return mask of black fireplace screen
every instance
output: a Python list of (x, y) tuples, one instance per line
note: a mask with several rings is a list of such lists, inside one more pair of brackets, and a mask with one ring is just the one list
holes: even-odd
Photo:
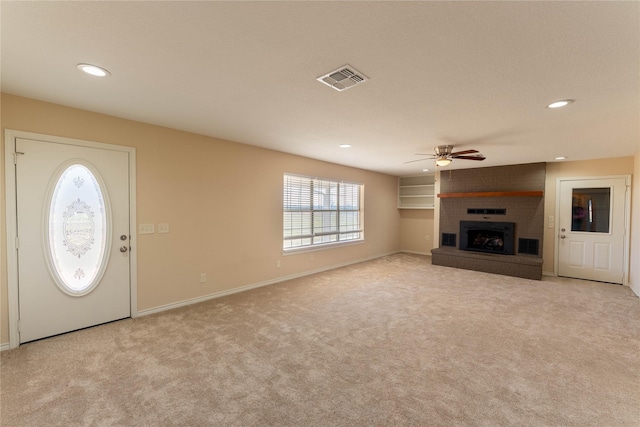
[(514, 223), (504, 222), (470, 221), (460, 221), (460, 249), (464, 250), (505, 254), (514, 254)]
[(469, 231), (470, 234), (468, 242), (468, 247), (475, 249), (480, 249), (485, 250), (502, 252), (504, 249), (504, 233), (497, 231)]

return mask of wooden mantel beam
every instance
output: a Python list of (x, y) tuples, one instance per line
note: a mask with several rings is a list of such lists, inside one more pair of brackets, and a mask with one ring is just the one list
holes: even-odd
[(447, 193), (440, 193), (436, 196), (439, 198), (468, 198), (491, 197), (538, 197), (543, 196), (544, 192), (542, 191), (497, 191), (493, 192), (469, 192)]

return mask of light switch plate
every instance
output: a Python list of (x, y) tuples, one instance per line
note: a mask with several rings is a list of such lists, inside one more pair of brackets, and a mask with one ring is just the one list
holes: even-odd
[(155, 229), (154, 224), (139, 224), (139, 234), (151, 234), (155, 233)]
[(159, 223), (158, 226), (158, 233), (169, 233), (169, 224), (167, 223)]

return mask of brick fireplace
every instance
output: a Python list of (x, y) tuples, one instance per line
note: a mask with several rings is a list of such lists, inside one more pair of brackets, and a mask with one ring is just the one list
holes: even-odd
[(440, 174), (440, 247), (432, 250), (432, 264), (441, 265), (540, 280), (542, 275), (542, 243), (544, 228), (544, 192), (546, 164), (541, 163), (446, 171)]

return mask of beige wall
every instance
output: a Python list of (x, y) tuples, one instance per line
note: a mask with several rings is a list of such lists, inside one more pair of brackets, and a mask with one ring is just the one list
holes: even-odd
[[(3, 93), (1, 113), (4, 151), (4, 128), (134, 147), (137, 152), (137, 223), (170, 223), (170, 234), (138, 235), (138, 310), (145, 310), (236, 288), (395, 252), (400, 249), (400, 215), (396, 206), (397, 181), (395, 177), (258, 148), (9, 95)], [(287, 256), (282, 256), (282, 177), (285, 172), (365, 183), (365, 243)], [(2, 254), (1, 294), (1, 343), (8, 343), (6, 257)], [(1, 249), (3, 254), (7, 239), (3, 219)], [(207, 273), (208, 283), (199, 283), (200, 273)], [(4, 214), (4, 192), (1, 210)]]
[(558, 178), (565, 178), (599, 176), (614, 176), (634, 174), (634, 157), (624, 157), (622, 158), (603, 159), (584, 161), (574, 161), (547, 163), (545, 193), (545, 204), (544, 208), (545, 216), (545, 227), (543, 247), (543, 272), (546, 274), (554, 274), (555, 245), (555, 230), (552, 228), (548, 228), (548, 216), (556, 216), (556, 184)]
[(635, 157), (635, 161), (634, 174), (632, 182), (632, 196), (631, 235), (630, 272), (629, 276), (630, 282), (630, 286), (636, 295), (640, 296), (640, 141), (639, 144), (639, 150)]
[(402, 251), (407, 252), (431, 255), (431, 250), (434, 246), (434, 209), (400, 209), (400, 246)]
[[(8, 342), (8, 327), (7, 323), (8, 319), (8, 308), (7, 299), (8, 295), (6, 261), (6, 232), (5, 215), (6, 209), (5, 198), (5, 171), (4, 148), (4, 143), (0, 147), (0, 344)], [(0, 98), (0, 119), (4, 111)], [(0, 120), (0, 131), (2, 131), (2, 124)], [(1, 137), (3, 141), (4, 136)]]

